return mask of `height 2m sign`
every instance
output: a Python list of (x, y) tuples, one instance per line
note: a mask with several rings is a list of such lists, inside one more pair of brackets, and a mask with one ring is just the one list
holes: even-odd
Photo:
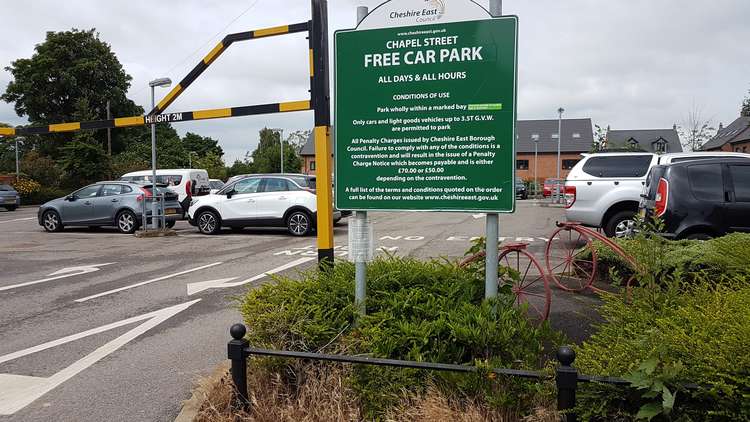
[(513, 212), (515, 203), (515, 139), (517, 68), (517, 17), (491, 18), (485, 10), (471, 0), (393, 0), (378, 7), (355, 29), (335, 33), (335, 183), (337, 208), (353, 210), (383, 210)]

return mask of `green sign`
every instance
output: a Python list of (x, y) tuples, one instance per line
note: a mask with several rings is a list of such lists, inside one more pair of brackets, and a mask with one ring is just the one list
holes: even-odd
[(337, 208), (348, 210), (399, 210), (491, 212), (513, 212), (515, 203), (515, 138), (517, 70), (517, 17), (505, 17), (495, 19), (380, 29), (340, 31), (335, 34), (335, 198)]

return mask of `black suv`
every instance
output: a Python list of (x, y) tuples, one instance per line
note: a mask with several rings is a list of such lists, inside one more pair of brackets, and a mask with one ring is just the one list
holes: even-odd
[(750, 160), (734, 158), (723, 158), (675, 163), (667, 166), (661, 165), (653, 167), (648, 176), (641, 206), (641, 214), (647, 218), (661, 217), (665, 224), (665, 236), (680, 239), (695, 239), (704, 240), (724, 235), (731, 232), (750, 232)]

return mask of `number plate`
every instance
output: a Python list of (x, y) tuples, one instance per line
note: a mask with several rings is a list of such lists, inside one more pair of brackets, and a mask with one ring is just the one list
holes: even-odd
[(13, 198), (4, 198), (4, 202), (7, 203), (15, 204), (16, 200)]
[(177, 210), (175, 209), (166, 209), (165, 211), (165, 215), (172, 215), (177, 214)]
[(646, 210), (645, 208), (641, 208), (639, 211), (639, 214), (642, 219), (645, 219), (646, 215)]

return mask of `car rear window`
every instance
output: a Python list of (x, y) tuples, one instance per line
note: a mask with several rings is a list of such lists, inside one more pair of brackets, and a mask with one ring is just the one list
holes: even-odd
[(620, 156), (610, 156), (592, 157), (587, 160), (582, 169), (585, 173), (595, 177), (609, 178), (614, 177), (641, 177), (645, 176), (649, 168), (652, 158), (650, 155), (624, 155)]
[(693, 165), (688, 167), (688, 176), (692, 192), (696, 199), (705, 201), (716, 202), (722, 202), (724, 198), (724, 190), (721, 164), (703, 164), (699, 165)]
[(735, 199), (738, 202), (750, 202), (750, 166), (746, 165), (730, 165), (729, 167), (734, 189)]

